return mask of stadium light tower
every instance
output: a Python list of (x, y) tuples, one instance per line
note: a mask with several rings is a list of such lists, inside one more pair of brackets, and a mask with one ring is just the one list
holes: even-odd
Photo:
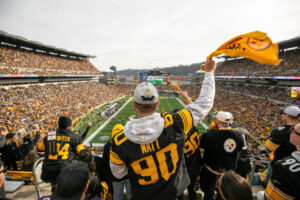
[(115, 75), (117, 70), (116, 71), (117, 68), (115, 66), (111, 66), (110, 69), (111, 70), (115, 72)]
[(111, 70), (115, 72), (115, 80), (116, 78), (116, 74), (117, 68), (115, 66), (111, 66), (110, 69)]

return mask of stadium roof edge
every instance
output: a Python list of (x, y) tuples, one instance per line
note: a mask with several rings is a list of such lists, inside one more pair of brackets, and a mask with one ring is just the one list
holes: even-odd
[(278, 43), (279, 49), (291, 48), (292, 47), (300, 47), (300, 36), (287, 40), (279, 42)]
[(71, 56), (82, 58), (95, 58), (97, 57), (93, 55), (89, 55), (76, 52), (67, 50), (67, 49), (62, 48), (58, 48), (54, 46), (45, 44), (40, 42), (27, 39), (21, 36), (11, 34), (4, 31), (0, 30), (0, 42), (6, 42), (10, 44), (22, 46), (40, 50), (48, 52), (54, 52), (54, 53), (66, 55)]

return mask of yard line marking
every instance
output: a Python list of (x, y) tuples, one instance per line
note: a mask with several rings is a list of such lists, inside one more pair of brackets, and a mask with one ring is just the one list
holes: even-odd
[[(106, 126), (111, 120), (113, 118), (122, 110), (123, 110), (123, 109), (133, 98), (132, 96), (119, 110), (110, 117), (95, 131), (85, 140), (83, 144), (87, 146), (89, 146), (90, 141)], [(102, 143), (98, 146), (103, 146), (106, 144)], [(93, 146), (97, 146), (99, 145), (95, 145)]]

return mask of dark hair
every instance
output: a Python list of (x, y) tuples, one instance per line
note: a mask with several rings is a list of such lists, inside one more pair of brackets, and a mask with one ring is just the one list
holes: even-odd
[(81, 150), (78, 156), (78, 160), (84, 162), (88, 164), (92, 161), (92, 155), (89, 149), (84, 149), (82, 150)]
[(60, 129), (66, 129), (72, 125), (72, 121), (69, 117), (65, 116), (60, 116), (58, 123)]
[(31, 143), (32, 141), (32, 139), (30, 135), (25, 135), (27, 136), (24, 136), (23, 140), (24, 144), (26, 142)]
[(23, 160), (23, 165), (22, 169), (25, 171), (32, 171), (33, 166), (35, 162), (35, 161), (39, 159), (39, 157), (36, 151), (37, 150), (31, 150), (25, 157), (24, 162)]
[(93, 173), (94, 172), (96, 171), (96, 162), (95, 161), (91, 161), (88, 165), (89, 169), (89, 171)]
[(230, 171), (225, 173), (225, 174), (221, 176), (217, 183), (217, 191), (220, 196), (221, 196), (223, 200), (241, 200), (239, 199), (248, 200), (253, 200), (253, 196), (251, 188), (249, 184), (245, 179), (234, 172)]
[(95, 172), (96, 168), (96, 164), (94, 160), (93, 162), (93, 157), (91, 152), (89, 148), (81, 150), (78, 156), (78, 161), (80, 161), (84, 162), (88, 164), (89, 171), (91, 172)]
[(149, 114), (155, 112), (157, 107), (157, 103), (151, 104), (140, 104), (135, 101), (136, 106), (139, 111), (140, 112), (144, 114)]

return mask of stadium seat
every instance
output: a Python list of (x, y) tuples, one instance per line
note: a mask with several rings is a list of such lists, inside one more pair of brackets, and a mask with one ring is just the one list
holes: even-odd
[(32, 172), (24, 171), (7, 171), (6, 174), (6, 179), (10, 180), (21, 181), (32, 182), (34, 179), (33, 174)]
[(42, 170), (42, 166), (44, 158), (45, 157), (43, 157), (39, 159), (34, 163), (33, 168), (33, 172), (35, 187), (37, 193), (37, 197), (40, 198), (41, 196), (41, 192), (40, 190), (41, 186), (51, 185), (48, 183), (46, 183), (42, 181), (41, 176)]

